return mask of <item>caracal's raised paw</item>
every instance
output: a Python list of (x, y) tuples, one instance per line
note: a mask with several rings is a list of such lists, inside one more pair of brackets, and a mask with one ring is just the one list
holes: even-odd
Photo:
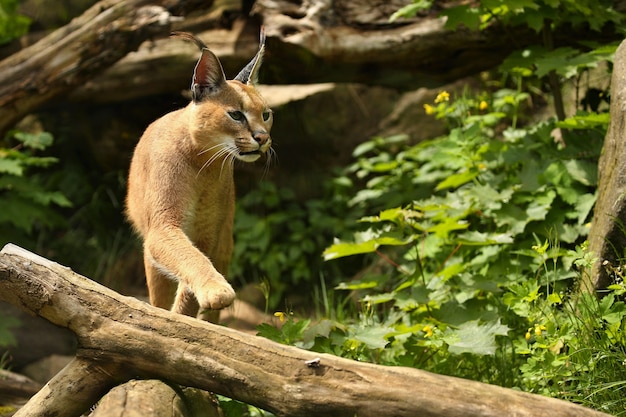
[(207, 310), (219, 310), (230, 306), (233, 302), (236, 295), (231, 285), (227, 281), (220, 282), (212, 281), (199, 288), (195, 293), (197, 299), (200, 306), (200, 311)]

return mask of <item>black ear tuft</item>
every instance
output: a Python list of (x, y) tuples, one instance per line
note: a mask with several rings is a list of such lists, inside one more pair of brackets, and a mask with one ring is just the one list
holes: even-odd
[(245, 84), (253, 84), (257, 82), (258, 78), (258, 72), (262, 62), (263, 57), (265, 50), (265, 32), (263, 27), (261, 27), (260, 36), (259, 49), (256, 55), (240, 72), (234, 79), (239, 81)]
[(175, 31), (170, 33), (170, 36), (179, 38), (192, 42), (196, 44), (200, 50), (207, 49), (209, 49), (208, 48), (205, 43), (198, 38), (191, 34), (186, 32)]

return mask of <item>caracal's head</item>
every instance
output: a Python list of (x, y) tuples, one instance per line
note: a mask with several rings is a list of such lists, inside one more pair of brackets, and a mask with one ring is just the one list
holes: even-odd
[(182, 37), (196, 43), (200, 48), (202, 53), (195, 67), (191, 88), (192, 97), (190, 126), (191, 136), (198, 154), (203, 156), (208, 165), (216, 160), (231, 161), (235, 159), (251, 163), (270, 151), (272, 142), (270, 132), (273, 121), (273, 113), (264, 99), (254, 87), (257, 80), (265, 48), (265, 37), (262, 29), (259, 50), (255, 56), (233, 80), (226, 80), (222, 66), (217, 56), (206, 47), (201, 41), (189, 34), (176, 32), (174, 36)]

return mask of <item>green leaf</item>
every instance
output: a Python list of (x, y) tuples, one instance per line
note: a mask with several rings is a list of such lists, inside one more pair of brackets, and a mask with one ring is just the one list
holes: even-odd
[(604, 112), (602, 113), (589, 113), (587, 114), (581, 113), (561, 121), (557, 122), (556, 126), (565, 129), (574, 129), (583, 130), (597, 128), (597, 127), (604, 128), (609, 125), (610, 117), (610, 112)]
[(342, 282), (338, 284), (335, 288), (337, 290), (352, 290), (350, 291), (369, 289), (375, 288), (379, 286), (379, 281), (374, 279), (365, 279), (363, 280), (359, 280), (347, 282)]
[(467, 171), (463, 172), (449, 176), (448, 178), (437, 185), (435, 189), (439, 191), (449, 188), (456, 188), (471, 181), (478, 176), (478, 171), (472, 170)]
[(584, 194), (579, 196), (575, 208), (576, 213), (578, 214), (577, 221), (578, 225), (584, 224), (590, 213), (595, 203), (597, 198), (597, 194)]
[(40, 222), (46, 225), (56, 225), (61, 224), (62, 220), (59, 215), (55, 213), (43, 206), (35, 204), (30, 200), (26, 200), (18, 196), (14, 196), (9, 193), (7, 197), (0, 199), (0, 206), (3, 208), (0, 211), (0, 224), (11, 224), (27, 233), (31, 233), (36, 222)]
[(257, 331), (257, 335), (271, 340), (277, 342), (282, 342), (282, 335), (281, 331), (277, 328), (267, 323), (263, 323), (257, 327), (258, 333)]
[(60, 192), (38, 191), (34, 191), (30, 193), (23, 193), (23, 196), (29, 198), (34, 202), (43, 206), (48, 206), (52, 204), (62, 207), (71, 207), (72, 203)]
[(301, 339), (305, 330), (311, 322), (309, 319), (299, 320), (294, 320), (290, 319), (285, 322), (280, 330), (283, 336), (284, 343), (291, 344), (300, 339)]
[(449, 217), (445, 217), (442, 222), (440, 222), (433, 226), (427, 228), (427, 232), (434, 233), (438, 236), (445, 238), (450, 234), (450, 232), (467, 229), (471, 225), (465, 220), (459, 220)]
[(22, 176), (24, 171), (23, 163), (21, 161), (12, 159), (0, 158), (0, 173), (3, 173), (18, 176)]
[(558, 293), (550, 293), (547, 298), (548, 302), (551, 304), (558, 304), (562, 303), (563, 299)]
[(360, 326), (352, 330), (355, 332), (351, 334), (351, 338), (365, 344), (370, 349), (382, 349), (389, 343), (385, 336), (394, 332), (394, 329), (390, 327), (372, 326)]
[(0, 2), (0, 44), (6, 43), (13, 39), (21, 36), (27, 32), (30, 24), (31, 20), (27, 17), (18, 13), (19, 0), (4, 0)]
[(475, 8), (468, 5), (451, 7), (442, 11), (439, 15), (447, 17), (444, 28), (455, 31), (460, 26), (464, 26), (471, 30), (478, 30), (481, 22), (480, 12), (478, 8)]
[(376, 143), (373, 141), (368, 141), (360, 144), (355, 148), (352, 154), (352, 156), (356, 158), (360, 157), (373, 150), (376, 149)]
[(593, 186), (597, 184), (597, 163), (593, 163), (589, 161), (581, 160), (577, 160), (573, 160), (565, 161), (564, 165), (567, 171), (575, 181), (587, 186)]
[(341, 242), (333, 244), (323, 252), (323, 257), (325, 261), (358, 254), (370, 253), (376, 251), (380, 246), (387, 245), (396, 246), (405, 245), (414, 240), (415, 236), (410, 236), (406, 238), (402, 238), (395, 236), (391, 233), (384, 234), (377, 237), (370, 231), (355, 235), (355, 237), (371, 236), (372, 237), (367, 237), (360, 242)]
[(527, 76), (532, 75), (532, 69), (537, 59), (545, 53), (545, 49), (538, 46), (533, 46), (525, 49), (512, 52), (502, 63), (498, 68), (500, 72), (506, 73), (508, 72), (519, 73), (524, 70), (522, 75)]
[(19, 131), (14, 133), (14, 137), (20, 141), (26, 146), (33, 149), (43, 150), (50, 146), (53, 142), (53, 138), (51, 134), (47, 132), (30, 133)]
[(389, 19), (390, 22), (393, 22), (399, 18), (404, 17), (413, 17), (420, 11), (430, 9), (432, 5), (432, 0), (413, 0), (413, 3), (407, 5), (403, 7), (391, 15)]
[(472, 245), (470, 246), (481, 245), (504, 244), (509, 244), (513, 242), (512, 238), (509, 234), (505, 233), (494, 234), (486, 233), (475, 231), (469, 231), (462, 234), (458, 236), (458, 242), (465, 245)]
[(536, 74), (539, 77), (543, 77), (552, 71), (557, 71), (561, 74), (571, 72), (571, 67), (569, 64), (569, 58), (579, 52), (575, 49), (570, 47), (561, 47), (548, 52), (543, 56), (535, 60)]
[(524, 230), (529, 220), (524, 210), (513, 204), (508, 204), (500, 210), (494, 212), (495, 217), (495, 221), (498, 226), (508, 226), (509, 233), (514, 236), (521, 234)]
[(479, 324), (479, 320), (470, 321), (462, 324), (454, 333), (444, 336), (444, 341), (448, 344), (450, 353), (456, 354), (469, 353), (480, 355), (493, 355), (497, 349), (497, 345), (495, 339), (496, 336), (506, 336), (509, 330), (508, 326), (502, 325), (499, 319), (495, 322), (491, 322), (484, 324)]
[(392, 170), (398, 167), (398, 161), (394, 160), (390, 161), (381, 162), (374, 164), (372, 168), (371, 167), (372, 172), (377, 173), (387, 172)]
[(368, 295), (363, 298), (363, 301), (369, 303), (373, 305), (384, 304), (394, 300), (396, 294), (392, 293), (382, 293), (384, 294)]
[(557, 194), (551, 190), (543, 195), (537, 195), (534, 199), (529, 205), (526, 211), (529, 219), (534, 220), (544, 220), (551, 207), (553, 201)]

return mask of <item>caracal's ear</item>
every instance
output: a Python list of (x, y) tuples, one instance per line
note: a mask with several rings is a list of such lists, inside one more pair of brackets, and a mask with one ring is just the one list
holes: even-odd
[(195, 67), (191, 88), (192, 96), (194, 101), (201, 101), (204, 97), (212, 95), (219, 91), (223, 86), (225, 82), (225, 75), (221, 63), (215, 54), (208, 49), (203, 49), (202, 54)]
[(191, 91), (194, 102), (200, 101), (206, 97), (214, 94), (220, 90), (224, 84), (226, 79), (221, 63), (215, 54), (208, 49), (206, 45), (199, 39), (189, 33), (181, 32), (172, 32), (171, 36), (178, 37), (194, 42), (198, 46), (202, 53), (195, 67), (191, 87)]
[(239, 81), (245, 84), (253, 84), (257, 82), (258, 78), (258, 72), (262, 62), (263, 57), (265, 50), (265, 33), (263, 25), (260, 31), (260, 38), (259, 49), (254, 57), (240, 72), (234, 79)]

